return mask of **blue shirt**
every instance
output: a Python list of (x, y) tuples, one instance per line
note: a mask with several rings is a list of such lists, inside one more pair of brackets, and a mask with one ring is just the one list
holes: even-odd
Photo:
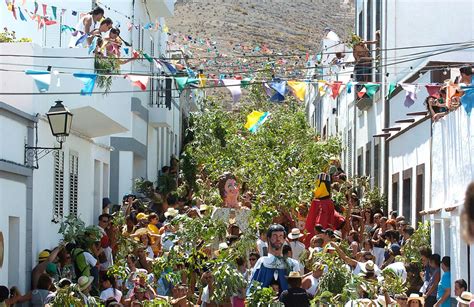
[[(451, 272), (449, 271), (443, 273), (437, 288), (437, 300), (439, 300), (443, 295), (446, 289), (452, 288), (451, 287)], [(450, 307), (450, 297), (449, 297), (439, 306), (444, 307)]]

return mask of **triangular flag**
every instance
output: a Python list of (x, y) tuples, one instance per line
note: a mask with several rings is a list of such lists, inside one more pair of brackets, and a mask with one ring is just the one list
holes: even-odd
[(51, 81), (51, 73), (48, 71), (30, 70), (26, 70), (25, 73), (26, 75), (30, 75), (34, 80), (37, 87), (40, 92), (48, 92)]
[(64, 15), (66, 11), (66, 9), (62, 8), (61, 11), (61, 16), (65, 16)]
[(25, 17), (20, 8), (21, 7), (18, 7), (19, 15), (20, 15), (20, 19), (23, 21), (27, 21), (26, 17)]
[(307, 87), (307, 83), (306, 82), (298, 81), (288, 81), (287, 83), (290, 88), (291, 88), (293, 93), (300, 101), (304, 101), (305, 96)]
[(406, 96), (404, 104), (407, 107), (411, 107), (414, 103), (417, 98), (417, 96), (416, 94), (418, 90), (418, 85), (414, 84), (401, 84), (402, 88), (406, 91)]
[(248, 115), (247, 116), (247, 121), (244, 127), (253, 133), (256, 133), (257, 129), (265, 122), (270, 114), (269, 112), (265, 112), (253, 111)]
[(143, 91), (145, 91), (146, 90), (149, 79), (149, 77), (148, 76), (132, 75), (127, 75), (127, 77), (131, 82), (132, 80), (132, 85), (138, 87)]
[(15, 20), (17, 20), (16, 11), (16, 9), (14, 5), (12, 3), (11, 7), (12, 9), (12, 13)]
[(56, 21), (57, 17), (57, 7), (55, 6), (51, 6), (52, 11), (53, 15), (53, 17)]
[(374, 95), (378, 90), (380, 86), (380, 84), (372, 83), (368, 83), (363, 86), (366, 88), (366, 93), (369, 98), (372, 98)]
[(38, 4), (35, 0), (34, 4), (35, 8), (34, 13), (34, 15), (36, 15), (38, 10)]
[(347, 90), (347, 93), (351, 94), (350, 93), (352, 92), (352, 88), (353, 84), (352, 81), (349, 81), (346, 86)]
[(129, 48), (128, 47), (124, 47), (124, 51), (127, 56), (129, 53)]
[(43, 16), (47, 16), (47, 4), (42, 4), (43, 12)]
[(177, 71), (174, 65), (166, 61), (161, 60), (161, 63), (163, 63), (169, 71), (173, 75), (177, 73)]
[(474, 88), (464, 89), (464, 94), (460, 99), (460, 101), (468, 116), (470, 116), (474, 103)]
[(241, 87), (247, 89), (249, 86), (251, 82), (251, 78), (245, 77), (247, 78), (243, 78), (241, 81)]
[(391, 97), (392, 94), (395, 90), (397, 85), (395, 84), (397, 83), (390, 83), (389, 86), (388, 93), (387, 97)]
[(360, 100), (363, 96), (364, 96), (367, 90), (365, 87), (362, 87), (358, 93), (357, 94)]
[(65, 25), (61, 25), (60, 31), (63, 32), (67, 30), (72, 31), (70, 32), (74, 32), (77, 31), (73, 28), (69, 26)]
[(147, 53), (143, 53), (143, 56), (148, 62), (153, 63), (153, 58), (148, 55)]
[(204, 74), (200, 74), (199, 73), (198, 78), (200, 81), (200, 86), (202, 87), (206, 86), (207, 79), (205, 75)]
[(90, 54), (96, 50), (97, 46), (98, 37), (96, 35), (93, 40), (91, 44), (88, 49), (88, 54)]
[(233, 100), (234, 104), (235, 103), (241, 98), (242, 91), (241, 93), (241, 82), (240, 80), (230, 79), (223, 79), (222, 81), (224, 85), (228, 88), (231, 93)]
[(340, 81), (334, 81), (331, 85), (331, 96), (334, 100), (335, 99), (338, 97), (340, 88), (342, 84), (342, 82)]
[(187, 83), (188, 79), (188, 77), (175, 77), (175, 81), (178, 87), (178, 89), (180, 92), (183, 91)]
[(75, 46), (79, 46), (77, 45), (81, 44), (87, 39), (88, 35), (86, 32), (84, 35), (83, 33), (82, 37), (81, 35), (77, 41), (76, 40)]
[(86, 95), (91, 96), (94, 88), (97, 77), (97, 74), (91, 73), (73, 73), (74, 78), (75, 77), (84, 83), (84, 87), (81, 90), (81, 95), (85, 96)]
[(276, 79), (270, 83), (270, 87), (276, 91), (279, 95), (284, 97), (285, 96), (287, 92), (286, 85), (286, 81), (281, 81)]
[(439, 91), (441, 87), (441, 85), (435, 84), (429, 84), (425, 86), (429, 96), (432, 96), (439, 99), (440, 95)]
[(322, 80), (323, 81), (318, 81), (318, 90), (321, 97), (323, 97), (326, 93), (326, 83), (327, 85), (326, 81)]
[(57, 21), (49, 20), (48, 18), (44, 18), (44, 22), (46, 26), (53, 25), (57, 23)]

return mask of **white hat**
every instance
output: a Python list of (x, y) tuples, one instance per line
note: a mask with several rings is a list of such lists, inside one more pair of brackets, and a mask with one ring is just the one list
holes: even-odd
[(374, 273), (375, 269), (375, 265), (373, 261), (372, 260), (368, 260), (368, 261), (364, 263), (361, 267), (361, 271), (365, 273)]
[(297, 239), (303, 236), (303, 233), (302, 235), (300, 229), (296, 228), (293, 228), (289, 234), (288, 233), (288, 238), (291, 239)]
[(165, 211), (164, 215), (166, 218), (171, 217), (176, 217), (179, 213), (179, 211), (177, 209), (173, 208), (168, 208), (166, 212)]
[(80, 290), (82, 291), (84, 290), (91, 285), (94, 279), (94, 277), (90, 276), (81, 276), (78, 280), (77, 284), (78, 284)]
[(474, 298), (472, 293), (467, 291), (463, 291), (460, 296), (456, 297), (456, 300), (461, 303), (464, 304), (469, 304)]
[(411, 301), (417, 300), (422, 304), (424, 304), (424, 297), (422, 297), (418, 294), (416, 293), (412, 293), (408, 298), (407, 303)]

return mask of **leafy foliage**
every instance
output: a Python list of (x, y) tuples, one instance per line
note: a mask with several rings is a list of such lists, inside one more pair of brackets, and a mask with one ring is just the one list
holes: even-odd
[(281, 302), (275, 301), (277, 294), (271, 287), (265, 287), (267, 288), (262, 287), (260, 283), (254, 281), (251, 288), (252, 290), (246, 300), (247, 306), (252, 307), (282, 306)]
[(76, 244), (84, 247), (88, 247), (94, 242), (100, 239), (100, 231), (97, 226), (92, 225), (86, 227), (84, 222), (80, 218), (73, 215), (69, 215), (64, 218), (64, 220), (60, 222), (60, 227), (58, 231), (59, 234), (62, 234), (63, 238), (63, 242), (68, 243), (76, 243)]
[(15, 31), (9, 31), (8, 28), (5, 27), (3, 32), (0, 32), (0, 43), (13, 43), (28, 42), (32, 42), (32, 39), (30, 38), (22, 38), (18, 39), (17, 40)]
[(420, 249), (423, 247), (430, 247), (431, 245), (430, 223), (428, 221), (423, 223), (420, 222), (415, 232), (405, 244), (402, 248), (401, 251), (404, 263), (413, 263), (417, 265), (421, 269), (422, 265), (421, 260)]
[[(103, 74), (120, 74), (120, 62), (118, 58), (112, 57), (108, 57), (96, 56), (95, 59), (94, 65), (96, 73)], [(98, 87), (104, 89), (105, 96), (110, 91), (112, 84), (112, 76), (98, 75), (96, 83)]]

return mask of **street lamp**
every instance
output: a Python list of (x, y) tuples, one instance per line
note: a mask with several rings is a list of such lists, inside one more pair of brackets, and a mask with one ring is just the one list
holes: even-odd
[[(56, 100), (56, 105), (52, 106), (46, 114), (51, 131), (53, 136), (55, 136), (58, 143), (59, 143), (59, 147), (49, 147), (27, 146), (25, 143), (25, 165), (35, 168), (39, 168), (38, 160), (42, 158), (54, 150), (58, 150), (62, 149), (62, 146), (70, 132), (71, 127), (72, 123), (73, 114), (64, 106), (60, 100)], [(35, 128), (37, 131), (37, 127), (35, 124)], [(36, 143), (38, 139), (36, 136)]]

